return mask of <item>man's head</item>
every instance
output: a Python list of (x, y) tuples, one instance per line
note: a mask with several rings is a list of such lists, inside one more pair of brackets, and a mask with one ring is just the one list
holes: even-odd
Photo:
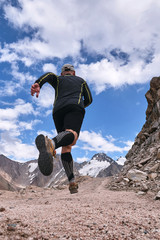
[(75, 70), (73, 65), (69, 64), (65, 64), (65, 66), (64, 64), (61, 70), (61, 74), (62, 76), (67, 75), (75, 75)]

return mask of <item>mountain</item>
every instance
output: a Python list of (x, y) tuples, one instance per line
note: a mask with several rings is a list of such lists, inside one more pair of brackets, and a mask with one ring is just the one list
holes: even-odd
[[(54, 166), (52, 174), (49, 176), (43, 176), (39, 170), (37, 160), (32, 160), (24, 163), (13, 161), (3, 155), (0, 155), (0, 189), (12, 190), (16, 190), (30, 185), (34, 185), (40, 187), (57, 187), (60, 185), (67, 184), (67, 180), (66, 175), (61, 162), (60, 155), (57, 155), (54, 159)], [(104, 153), (99, 153), (95, 154), (89, 162), (84, 162), (80, 164), (76, 162), (74, 164), (74, 170), (76, 177), (81, 176), (85, 176), (87, 175), (93, 177), (104, 177), (111, 176), (119, 172), (122, 167)]]
[(110, 184), (110, 189), (135, 189), (145, 193), (149, 191), (160, 192), (160, 183), (159, 185), (160, 179), (160, 77), (154, 77), (150, 82), (150, 88), (146, 94), (145, 94), (148, 104), (146, 112), (146, 121), (138, 135), (136, 137), (134, 143), (132, 147), (129, 151), (126, 156), (126, 160), (122, 169), (118, 177), (117, 178), (113, 178)]
[(23, 163), (13, 161), (9, 159), (3, 155), (0, 155), (0, 175), (10, 183), (13, 183), (15, 187), (16, 186), (20, 188), (22, 188), (29, 185), (35, 185), (41, 187), (48, 186), (46, 185), (50, 184), (51, 178), (53, 182), (57, 180), (57, 178), (60, 179), (65, 176), (64, 169), (63, 171), (62, 166), (59, 154), (54, 160), (54, 168), (53, 173), (49, 176), (43, 176), (39, 170), (37, 160), (33, 160)]
[(93, 156), (91, 160), (84, 165), (83, 166), (79, 171), (80, 174), (84, 176), (87, 175), (93, 177), (104, 177), (111, 176), (119, 172), (121, 168), (121, 166), (117, 164), (114, 160), (109, 157), (104, 153), (98, 153)]

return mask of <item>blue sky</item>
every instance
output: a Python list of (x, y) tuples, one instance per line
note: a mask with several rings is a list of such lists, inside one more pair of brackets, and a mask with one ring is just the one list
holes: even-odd
[(80, 162), (90, 159), (95, 153), (104, 152), (115, 160), (121, 156), (125, 156), (132, 145), (136, 136), (140, 131), (145, 121), (145, 112), (148, 105), (144, 95), (149, 89), (149, 83), (153, 76), (159, 76), (160, 48), (159, 42), (160, 36), (159, 14), (160, 2), (156, 0), (101, 0), (97, 1), (59, 0), (22, 0), (16, 1), (0, 0), (0, 73), (0, 153), (14, 160), (23, 162), (37, 158), (38, 152), (35, 147), (34, 140), (38, 133), (43, 133), (53, 138), (56, 134), (51, 112), (54, 99), (54, 89), (48, 84), (44, 85), (38, 98), (30, 96), (30, 87), (38, 77), (49, 71), (59, 74), (62, 65), (69, 62), (75, 66), (76, 74), (84, 78), (90, 87), (93, 95), (93, 104), (86, 109), (86, 115), (77, 144), (73, 149), (74, 160)]

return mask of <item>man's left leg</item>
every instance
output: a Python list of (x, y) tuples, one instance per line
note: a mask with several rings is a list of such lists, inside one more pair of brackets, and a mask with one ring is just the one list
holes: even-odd
[(72, 144), (67, 146), (63, 146), (62, 149), (61, 157), (62, 163), (66, 173), (69, 183), (69, 189), (71, 194), (73, 193), (77, 193), (78, 191), (78, 185), (75, 181), (75, 179), (73, 167), (73, 160), (71, 152), (72, 146), (75, 145), (78, 138), (78, 134), (74, 131), (70, 129), (65, 130), (67, 131), (71, 131), (74, 135), (74, 140)]
[[(53, 170), (53, 157), (56, 149), (60, 147), (63, 147), (68, 146), (73, 144), (74, 145), (78, 136), (78, 134), (74, 131), (69, 129), (65, 129), (67, 130), (61, 132), (54, 138), (52, 140), (48, 138), (41, 134), (37, 136), (36, 140), (35, 140), (38, 151), (39, 149), (38, 165), (40, 170), (43, 175), (47, 176), (51, 174)], [(68, 149), (62, 150), (64, 152), (70, 152), (71, 150), (69, 146)]]

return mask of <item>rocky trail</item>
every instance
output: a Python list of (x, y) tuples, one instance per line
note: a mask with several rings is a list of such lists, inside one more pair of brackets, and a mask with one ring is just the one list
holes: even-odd
[(156, 240), (160, 239), (160, 201), (155, 201), (151, 192), (144, 196), (138, 196), (137, 193), (129, 191), (111, 191), (106, 188), (108, 182), (108, 178), (88, 178), (79, 183), (79, 193), (71, 195), (66, 186), (62, 189), (47, 189), (35, 187), (29, 187), (19, 192), (0, 191), (0, 239), (7, 240), (13, 239), (14, 240), (24, 239), (33, 240), (54, 240), (58, 239), (63, 240), (67, 239), (72, 240), (117, 240), (128, 240), (132, 239), (149, 240)]

